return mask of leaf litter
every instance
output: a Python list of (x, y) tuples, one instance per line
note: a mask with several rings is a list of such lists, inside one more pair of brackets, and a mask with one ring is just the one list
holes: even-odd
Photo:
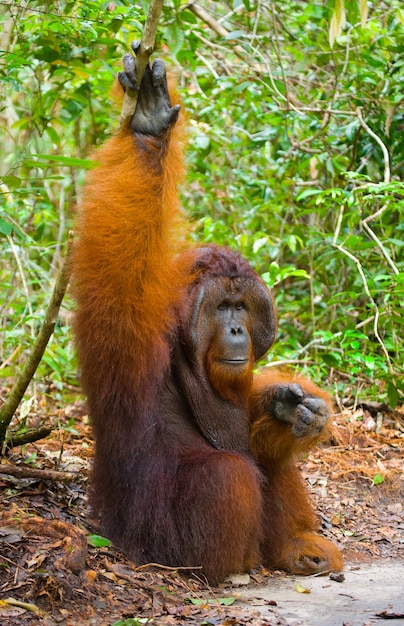
[[(271, 618), (261, 616), (252, 600), (244, 598), (239, 585), (230, 581), (212, 589), (199, 574), (154, 565), (138, 568), (116, 548), (96, 536), (100, 534), (88, 507), (86, 493), (92, 453), (91, 432), (83, 403), (76, 402), (63, 409), (54, 410), (51, 420), (54, 430), (48, 439), (11, 450), (5, 462), (23, 470), (21, 475), (0, 474), (1, 509), (0, 514), (0, 622), (21, 626), (37, 624), (56, 625), (139, 626), (143, 624), (170, 626), (178, 624), (224, 626), (238, 625), (261, 626), (287, 625), (287, 621), (278, 613), (275, 601), (264, 600), (271, 613)], [(376, 558), (403, 558), (404, 538), (403, 494), (404, 490), (404, 409), (379, 414), (376, 421), (366, 408), (354, 411), (346, 411), (336, 416), (329, 441), (301, 461), (301, 469), (319, 514), (323, 533), (340, 545), (347, 563), (366, 562)], [(281, 572), (272, 572), (259, 568), (250, 573), (249, 589), (272, 583), (270, 579), (286, 576)], [(32, 468), (44, 470), (44, 474), (29, 476)], [(310, 593), (310, 585), (304, 585), (297, 593)], [(61, 472), (61, 481), (54, 474), (55, 470)], [(73, 421), (74, 428), (63, 428)], [(37, 424), (41, 416), (33, 415)]]

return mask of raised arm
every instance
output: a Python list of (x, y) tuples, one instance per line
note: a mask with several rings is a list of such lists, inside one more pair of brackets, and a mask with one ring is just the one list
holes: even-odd
[[(117, 409), (127, 413), (128, 407), (114, 407), (119, 388), (119, 404), (133, 402), (133, 388), (139, 389), (143, 380), (145, 401), (149, 387), (145, 383), (151, 370), (154, 377), (162, 376), (169, 359), (169, 349), (166, 337), (175, 321), (175, 304), (186, 280), (179, 272), (175, 263), (181, 232), (177, 186), (183, 175), (182, 136), (183, 121), (178, 120), (179, 105), (173, 106), (167, 88), (164, 64), (157, 59), (146, 71), (140, 89), (136, 112), (129, 128), (121, 128), (94, 156), (99, 165), (88, 174), (78, 215), (77, 234), (73, 255), (73, 291), (78, 305), (74, 324), (81, 368), (82, 383), (89, 400), (95, 424)], [(133, 86), (133, 62), (126, 56), (119, 80), (123, 88)]]

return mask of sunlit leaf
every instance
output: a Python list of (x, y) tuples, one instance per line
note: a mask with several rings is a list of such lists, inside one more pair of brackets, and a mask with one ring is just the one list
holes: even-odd
[(336, 39), (341, 35), (342, 31), (346, 24), (346, 15), (345, 4), (344, 0), (335, 0), (335, 7), (330, 21), (329, 34), (329, 39), (330, 47), (332, 48), (334, 44)]
[(359, 9), (361, 20), (361, 25), (363, 29), (365, 27), (368, 15), (368, 0), (359, 0)]
[(27, 417), (32, 407), (35, 398), (32, 395), (32, 397), (22, 403), (20, 409), (20, 417), (22, 420)]

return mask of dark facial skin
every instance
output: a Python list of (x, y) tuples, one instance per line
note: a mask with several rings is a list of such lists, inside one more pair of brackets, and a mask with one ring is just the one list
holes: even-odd
[(248, 322), (248, 312), (245, 303), (239, 294), (230, 294), (218, 305), (211, 323), (216, 330), (214, 335), (215, 351), (215, 357), (217, 361), (231, 367), (243, 367), (250, 361), (251, 351), (251, 341), (247, 326)]

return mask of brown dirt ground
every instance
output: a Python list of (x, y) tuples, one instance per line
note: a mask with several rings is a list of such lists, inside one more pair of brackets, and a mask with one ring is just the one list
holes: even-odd
[[(0, 623), (23, 626), (36, 624), (53, 625), (111, 625), (121, 619), (134, 626), (143, 623), (165, 626), (188, 624), (269, 626), (287, 624), (274, 607), (271, 619), (263, 618), (243, 596), (242, 590), (228, 584), (212, 589), (195, 575), (154, 566), (138, 568), (113, 547), (97, 548), (87, 544), (88, 533), (96, 532), (86, 500), (87, 479), (91, 460), (92, 438), (83, 403), (76, 402), (64, 409), (55, 410), (51, 420), (54, 430), (47, 439), (12, 450), (4, 461), (23, 468), (26, 478), (0, 474)], [(340, 545), (347, 563), (361, 563), (380, 558), (397, 559), (404, 556), (404, 521), (403, 517), (404, 473), (404, 411), (402, 407), (399, 411), (372, 415), (365, 409), (345, 412), (336, 416), (331, 440), (302, 461), (302, 470), (320, 516), (323, 533)], [(283, 577), (282, 573), (259, 569), (252, 573), (249, 588), (270, 583), (269, 579)], [(32, 468), (73, 473), (71, 481), (29, 476)], [(41, 419), (40, 408), (30, 419), (34, 426)]]

